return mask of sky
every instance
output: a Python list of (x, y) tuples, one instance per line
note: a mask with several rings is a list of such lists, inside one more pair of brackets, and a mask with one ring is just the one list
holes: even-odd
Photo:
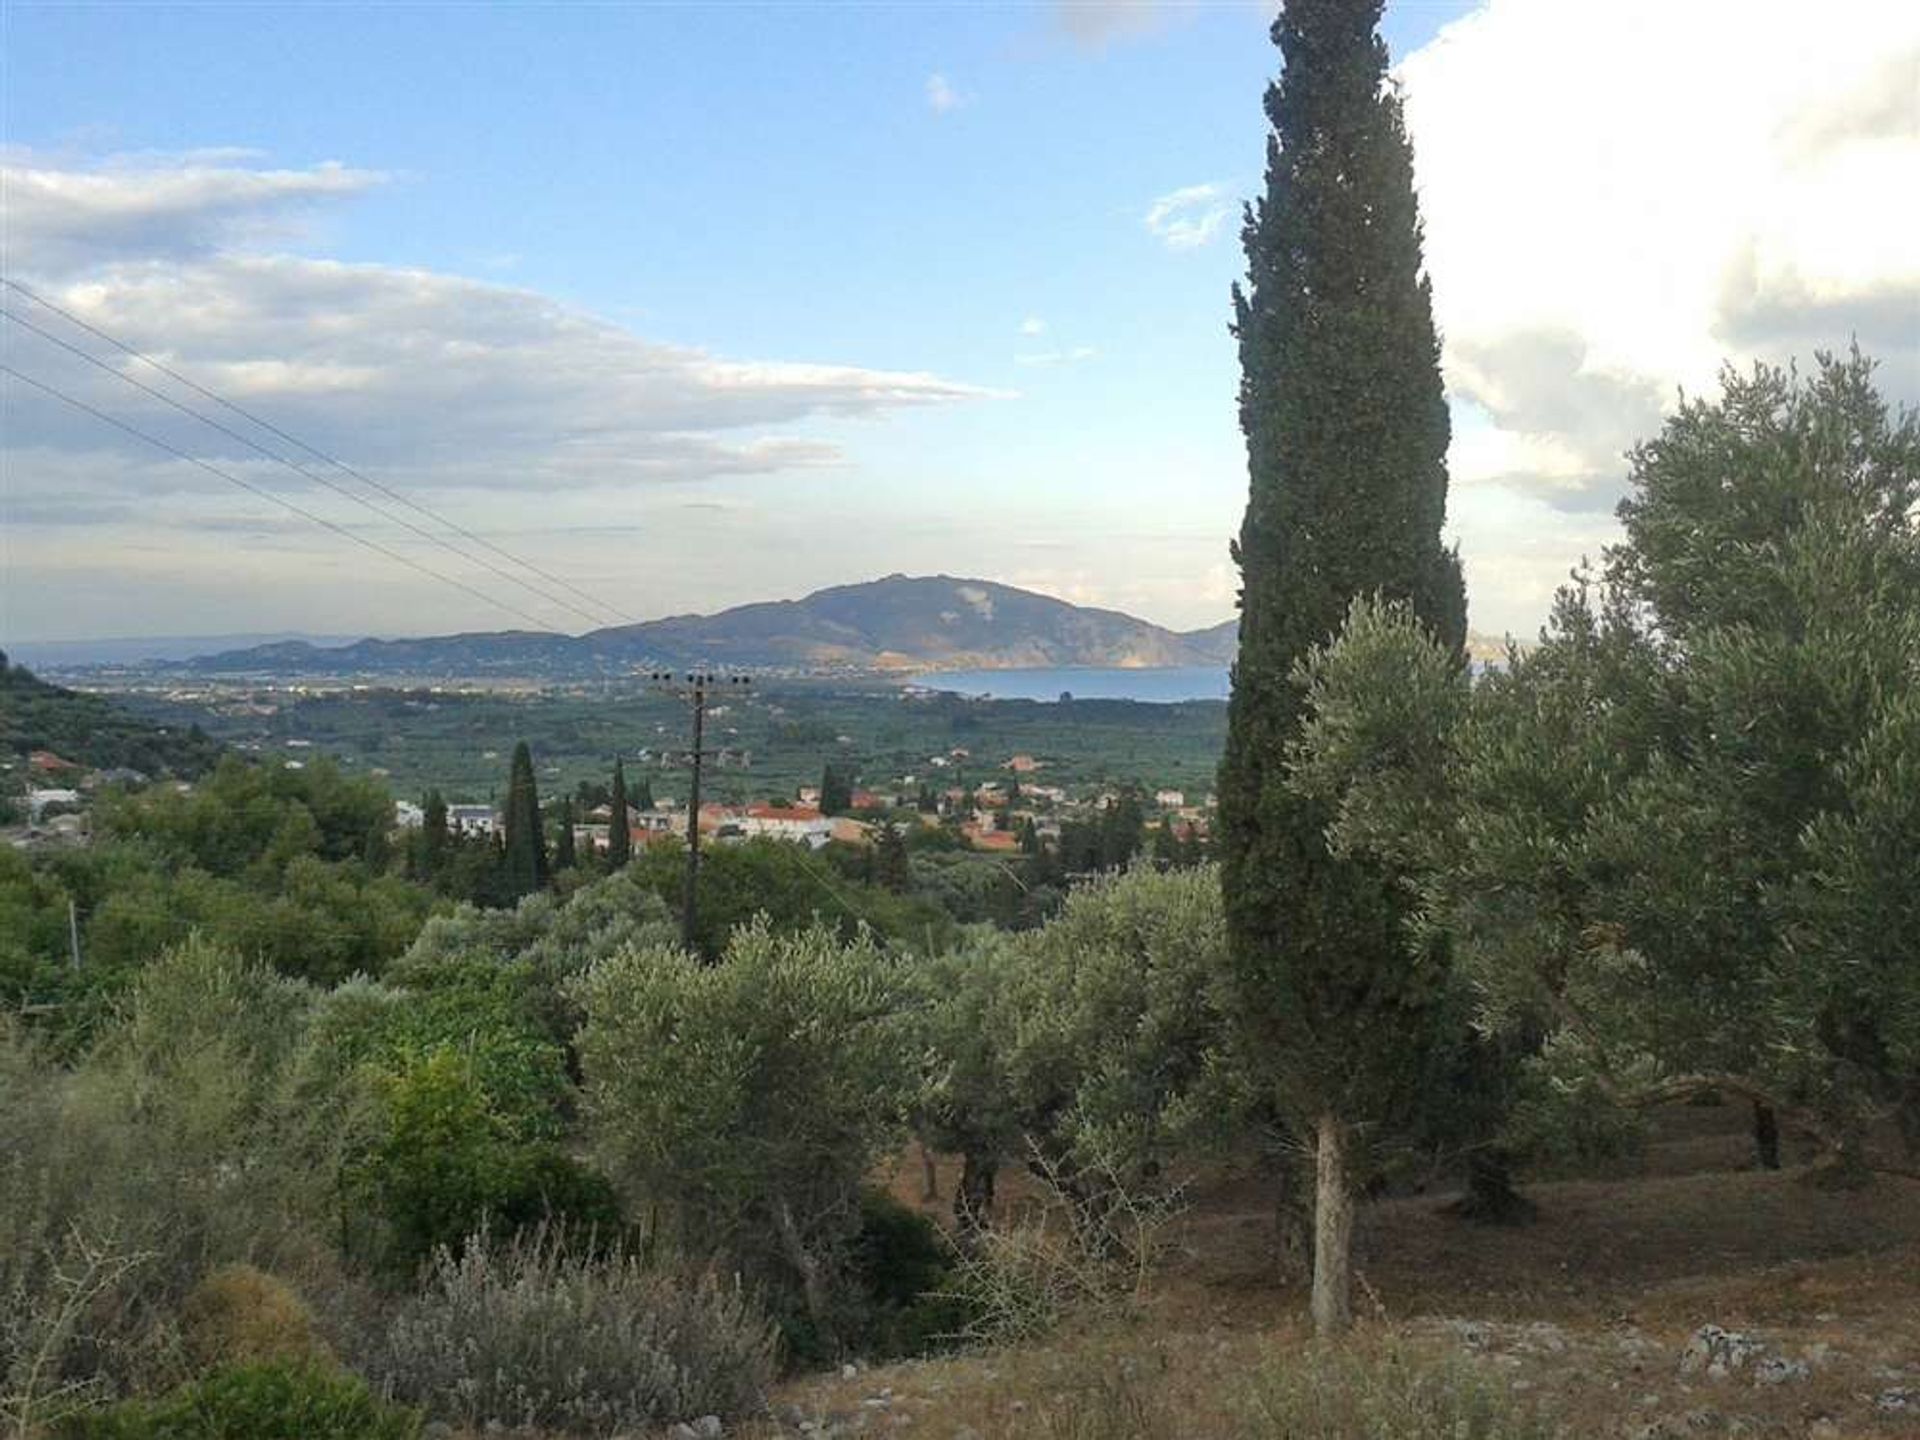
[[(323, 465), (13, 289), (0, 290), (0, 432), (0, 642), (280, 630), (396, 635), (540, 625), (568, 630), (776, 598), (903, 571), (995, 579), (1189, 629), (1229, 617), (1237, 580), (1226, 549), (1246, 499), (1228, 292), (1243, 269), (1238, 214), (1262, 184), (1271, 9), (1242, 3), (430, 5), (0, 4), (0, 273), (385, 488)], [(1475, 630), (1532, 635), (1569, 571), (1613, 540), (1628, 448), (1729, 364), (1784, 363), (1859, 339), (1894, 399), (1920, 402), (1920, 7), (1901, 0), (1826, 0), (1389, 0), (1383, 26), (1407, 108), (1453, 424), (1449, 534), (1462, 548)], [(304, 476), (126, 383), (135, 379), (310, 467)]]

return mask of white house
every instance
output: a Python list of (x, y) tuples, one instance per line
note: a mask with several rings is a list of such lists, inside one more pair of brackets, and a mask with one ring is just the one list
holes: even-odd
[(454, 804), (447, 807), (447, 821), (450, 832), (468, 836), (491, 837), (501, 829), (501, 818), (491, 805), (475, 804)]
[(761, 835), (803, 843), (815, 849), (826, 844), (832, 837), (834, 821), (817, 810), (767, 805), (748, 806), (735, 820), (744, 835), (751, 836)]

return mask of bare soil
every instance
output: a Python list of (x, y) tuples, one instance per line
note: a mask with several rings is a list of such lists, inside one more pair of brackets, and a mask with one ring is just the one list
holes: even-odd
[[(1920, 1437), (1920, 1183), (1887, 1176), (1862, 1189), (1836, 1192), (1811, 1184), (1803, 1164), (1772, 1172), (1754, 1169), (1745, 1107), (1677, 1106), (1660, 1116), (1656, 1139), (1636, 1164), (1598, 1178), (1544, 1180), (1525, 1187), (1541, 1216), (1520, 1229), (1473, 1225), (1443, 1214), (1446, 1194), (1384, 1200), (1360, 1207), (1357, 1234), (1363, 1345), (1389, 1338), (1419, 1350), (1468, 1357), (1567, 1437), (1769, 1436)], [(1304, 1281), (1284, 1272), (1267, 1192), (1257, 1178), (1225, 1172), (1198, 1180), (1152, 1290), (1133, 1317), (1030, 1346), (801, 1379), (782, 1388), (771, 1419), (742, 1433), (791, 1434), (802, 1416), (848, 1431), (983, 1440), (1000, 1436), (1240, 1436), (1250, 1433), (1229, 1411), (1236, 1384), (1255, 1365), (1306, 1347)], [(1763, 1349), (1721, 1375), (1682, 1366), (1692, 1336), (1710, 1324), (1751, 1337)], [(1109, 1407), (1090, 1426), (1086, 1395), (1118, 1374), (1153, 1393), (1158, 1420)], [(903, 1202), (921, 1204), (922, 1166), (910, 1153), (889, 1178)], [(942, 1161), (936, 1214), (949, 1202), (956, 1168)], [(1008, 1176), (1002, 1207), (1020, 1205), (1027, 1189)]]

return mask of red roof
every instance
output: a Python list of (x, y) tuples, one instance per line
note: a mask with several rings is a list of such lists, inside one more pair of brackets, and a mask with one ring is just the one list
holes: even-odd
[(744, 813), (751, 819), (799, 822), (810, 822), (822, 819), (822, 814), (818, 809), (767, 805), (749, 805)]
[(29, 762), (33, 768), (45, 770), (69, 770), (83, 768), (74, 762), (69, 761), (48, 750), (37, 750), (30, 753)]

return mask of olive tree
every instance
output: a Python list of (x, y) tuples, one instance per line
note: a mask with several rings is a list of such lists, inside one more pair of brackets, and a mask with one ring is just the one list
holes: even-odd
[(590, 1135), (604, 1167), (633, 1200), (656, 1208), (689, 1246), (730, 1255), (788, 1294), (797, 1293), (823, 1345), (833, 1346), (836, 1284), (859, 1225), (861, 1182), (902, 1137), (915, 1074), (904, 1008), (909, 991), (904, 966), (864, 932), (847, 942), (822, 926), (778, 935), (758, 919), (733, 931), (721, 964), (711, 965), (671, 945), (638, 946), (600, 961), (574, 984), (586, 1018), (578, 1038)]

